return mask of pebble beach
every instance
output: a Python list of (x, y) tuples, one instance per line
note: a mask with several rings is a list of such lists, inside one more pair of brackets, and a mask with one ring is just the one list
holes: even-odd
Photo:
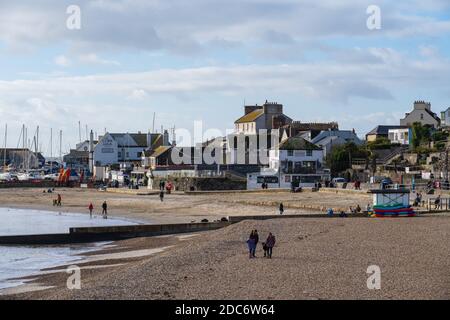
[[(22, 292), (16, 290), (0, 297), (4, 299), (173, 299), (218, 299), (222, 300), (239, 299), (293, 299), (297, 300), (338, 299), (450, 299), (450, 233), (450, 219), (446, 215), (396, 219), (350, 218), (345, 219), (309, 218), (277, 219), (262, 221), (245, 221), (220, 230), (190, 235), (132, 239), (117, 242), (110, 248), (90, 255), (104, 257), (80, 264), (82, 271), (82, 290), (67, 290), (66, 285), (67, 275), (64, 268), (33, 279), (28, 287), (49, 288), (45, 290)], [(272, 260), (263, 258), (262, 248), (258, 244), (257, 259), (249, 259), (245, 242), (252, 229), (258, 229), (262, 241), (270, 231), (278, 238)], [(381, 290), (369, 290), (367, 284), (368, 266), (379, 266), (381, 273)]]

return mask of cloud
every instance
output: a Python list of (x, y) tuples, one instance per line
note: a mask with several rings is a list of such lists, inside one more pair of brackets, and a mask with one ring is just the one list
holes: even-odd
[(63, 55), (58, 55), (60, 56), (55, 57), (54, 61), (56, 65), (63, 67), (67, 67), (71, 65), (71, 61), (67, 57)]
[[(108, 51), (165, 51), (180, 55), (191, 55), (201, 53), (207, 46), (222, 44), (216, 39), (250, 46), (256, 42), (267, 45), (294, 44), (300, 40), (325, 40), (331, 37), (373, 37), (386, 36), (403, 38), (413, 35), (440, 36), (450, 34), (450, 22), (439, 17), (439, 13), (449, 7), (448, 2), (437, 0), (432, 1), (418, 0), (407, 6), (399, 2), (383, 0), (378, 1), (382, 14), (382, 30), (375, 32), (366, 29), (366, 8), (373, 2), (366, 0), (358, 1), (342, 0), (338, 2), (326, 0), (310, 0), (296, 1), (288, 0), (270, 1), (236, 0), (219, 1), (195, 0), (187, 2), (183, 0), (162, 1), (124, 0), (113, 1), (101, 0), (94, 1), (80, 0), (76, 2), (81, 8), (81, 30), (67, 30), (66, 25), (67, 14), (65, 10), (73, 1), (61, 0), (56, 4), (50, 0), (41, 1), (38, 6), (33, 0), (19, 2), (0, 1), (0, 40), (6, 44), (9, 49), (27, 49), (51, 43), (67, 43), (73, 50), (85, 53)], [(427, 8), (420, 11), (416, 8)]]
[(129, 99), (134, 100), (142, 100), (148, 96), (147, 92), (144, 90), (140, 89), (136, 89), (131, 92), (131, 93), (128, 97)]
[(89, 53), (91, 54), (83, 54), (78, 57), (79, 61), (83, 62), (84, 63), (102, 65), (106, 65), (119, 66), (121, 65), (118, 61), (103, 59), (99, 57), (95, 54), (93, 53)]

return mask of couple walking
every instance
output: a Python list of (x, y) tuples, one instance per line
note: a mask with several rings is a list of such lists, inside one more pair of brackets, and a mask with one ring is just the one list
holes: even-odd
[[(249, 259), (256, 258), (256, 251), (257, 245), (259, 241), (259, 235), (257, 230), (253, 230), (250, 235), (249, 239), (247, 241), (248, 246), (249, 250)], [(276, 240), (274, 235), (270, 232), (269, 235), (266, 241), (262, 243), (263, 248), (264, 252), (264, 257), (272, 258), (272, 254), (273, 248), (275, 245)]]

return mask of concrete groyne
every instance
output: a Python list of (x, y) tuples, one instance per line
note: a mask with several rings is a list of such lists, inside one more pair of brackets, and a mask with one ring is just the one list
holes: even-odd
[(228, 226), (230, 222), (210, 222), (206, 223), (167, 224), (151, 225), (112, 226), (104, 227), (95, 227), (71, 228), (68, 234), (51, 234), (29, 235), (5, 236), (0, 236), (0, 245), (50, 245), (80, 243), (88, 243), (104, 241), (114, 241), (140, 237), (147, 237), (164, 235), (188, 233), (215, 230)]

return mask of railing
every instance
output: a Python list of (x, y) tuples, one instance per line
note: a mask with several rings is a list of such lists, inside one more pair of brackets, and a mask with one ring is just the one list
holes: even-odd
[(426, 204), (427, 209), (428, 211), (435, 210), (443, 210), (448, 211), (450, 207), (450, 198), (440, 198), (440, 200), (438, 204), (435, 203), (438, 198), (429, 198)]

